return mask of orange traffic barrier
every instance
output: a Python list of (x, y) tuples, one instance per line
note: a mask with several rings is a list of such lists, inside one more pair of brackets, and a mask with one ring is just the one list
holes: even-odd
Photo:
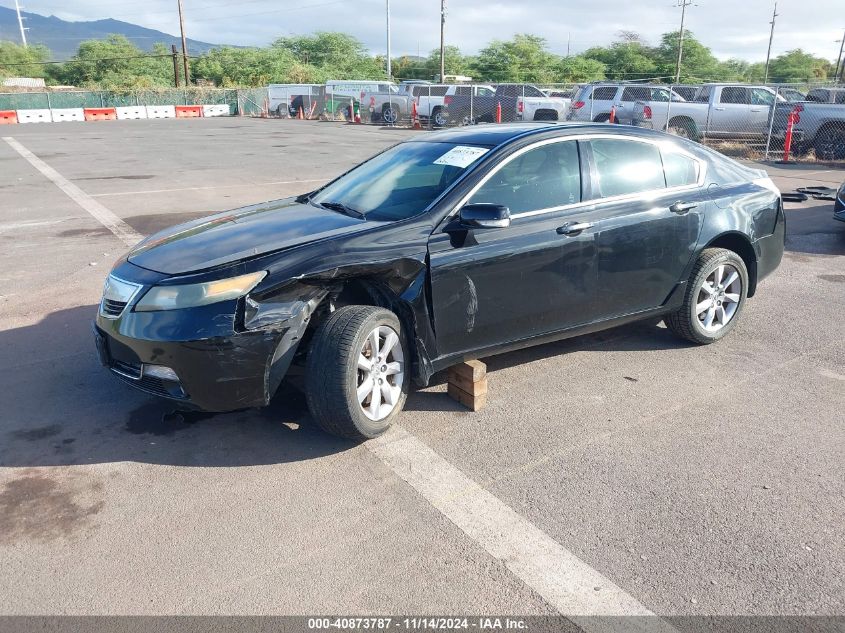
[(202, 106), (198, 105), (177, 105), (175, 108), (175, 114), (176, 118), (194, 118), (202, 116)]
[(116, 110), (113, 106), (108, 108), (84, 108), (84, 117), (85, 121), (116, 120), (117, 118)]
[(0, 111), (0, 125), (9, 124), (17, 124), (18, 122), (16, 111), (12, 110), (6, 111)]
[(614, 124), (615, 123), (616, 115), (616, 110), (615, 106), (612, 106), (610, 111), (608, 123)]

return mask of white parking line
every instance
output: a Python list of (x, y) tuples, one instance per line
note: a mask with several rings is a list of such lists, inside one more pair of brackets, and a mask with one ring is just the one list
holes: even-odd
[(253, 183), (247, 183), (231, 185), (205, 186), (177, 188), (146, 190), (142, 190), (119, 192), (110, 192), (95, 194), (90, 194), (91, 197), (101, 197), (152, 194), (178, 192), (185, 191), (195, 191), (234, 188), (251, 188), (265, 186), (294, 184), (305, 183), (326, 182), (326, 179), (308, 179), (306, 180), (282, 181), (276, 181)]
[(596, 631), (604, 630), (608, 623), (591, 616), (654, 616), (626, 622), (627, 630), (635, 630), (639, 626), (648, 631), (676, 631), (673, 627), (661, 619), (599, 572), (588, 565), (440, 456), (428, 446), (403, 429), (395, 427), (379, 438), (364, 445), (470, 538), (507, 566), (509, 570), (559, 612), (585, 630)]
[(34, 167), (57, 186), (69, 197), (128, 246), (132, 246), (140, 241), (143, 237), (111, 211), (91, 197), (74, 184), (69, 181), (46, 163), (35, 155), (12, 137), (3, 137), (4, 141), (16, 151)]

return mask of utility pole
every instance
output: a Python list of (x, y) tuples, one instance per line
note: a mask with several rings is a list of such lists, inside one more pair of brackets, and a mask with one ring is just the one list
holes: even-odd
[(20, 34), (23, 46), (27, 48), (27, 44), (25, 32), (27, 29), (23, 25), (23, 20), (20, 7), (18, 0), (15, 0), (15, 6), (20, 30)]
[(176, 44), (171, 45), (172, 56), (173, 70), (174, 84), (177, 89), (179, 86), (178, 57), (178, 54)]
[(441, 14), (440, 37), (440, 76), (439, 80), (441, 84), (445, 82), (445, 31), (446, 9), (446, 0), (441, 0)]
[(182, 0), (178, 0), (178, 8), (180, 27), (182, 48), (182, 52), (184, 72), (184, 80), (186, 88), (189, 85), (190, 79), (189, 63), (187, 49), (183, 13), (183, 4)]
[(770, 36), (766, 60), (764, 76), (764, 83), (767, 83), (768, 79), (770, 60), (772, 44), (773, 40), (773, 36), (775, 28), (776, 17), (778, 17), (777, 10), (777, 2), (774, 3), (774, 8), (771, 23), (770, 21), (771, 27)]
[(842, 76), (845, 75), (845, 64), (843, 64), (842, 72), (840, 69), (840, 64), (842, 61), (843, 53), (843, 49), (845, 49), (845, 34), (844, 32), (841, 40), (839, 40), (840, 44), (839, 54), (837, 60), (835, 72), (833, 78), (834, 82), (842, 80)]
[(679, 34), (678, 51), (676, 66), (675, 83), (680, 83), (680, 73), (682, 58), (683, 45), (685, 21), (685, 13), (686, 7), (693, 4), (693, 0), (678, 0), (678, 4), (682, 9), (681, 21)]
[(568, 33), (567, 46), (567, 52), (566, 56), (570, 58), (571, 48), (571, 32)]
[(392, 76), (391, 59), (391, 48), (390, 15), (390, 0), (386, 0), (386, 66), (386, 73), (389, 80)]

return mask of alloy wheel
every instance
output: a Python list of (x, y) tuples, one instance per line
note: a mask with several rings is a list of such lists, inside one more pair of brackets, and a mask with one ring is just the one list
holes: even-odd
[(734, 316), (739, 306), (742, 295), (742, 279), (736, 268), (729, 264), (720, 264), (706, 276), (699, 290), (696, 305), (696, 316), (702, 328), (709, 333), (717, 332), (726, 326)]
[(397, 332), (388, 325), (380, 325), (369, 333), (359, 353), (357, 364), (357, 399), (364, 414), (371, 420), (378, 421), (388, 416), (395, 408), (401, 397), (405, 373), (404, 353)]

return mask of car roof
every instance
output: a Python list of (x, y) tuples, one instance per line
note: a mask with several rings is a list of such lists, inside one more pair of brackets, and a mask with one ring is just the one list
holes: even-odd
[(556, 131), (562, 136), (569, 133), (590, 132), (609, 132), (623, 136), (653, 136), (662, 134), (647, 129), (621, 125), (609, 125), (605, 123), (579, 122), (525, 122), (521, 123), (495, 124), (483, 124), (447, 129), (410, 138), (408, 141), (438, 142), (447, 143), (479, 145), (491, 147), (497, 147), (516, 139), (532, 135)]

